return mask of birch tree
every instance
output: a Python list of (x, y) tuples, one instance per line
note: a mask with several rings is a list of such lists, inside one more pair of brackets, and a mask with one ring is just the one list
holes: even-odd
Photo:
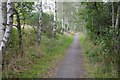
[(64, 12), (63, 1), (62, 4), (62, 35), (64, 32)]
[(119, 27), (120, 21), (119, 23), (120, 17), (120, 1), (118, 4), (117, 16), (116, 19), (116, 26), (115, 24), (116, 28)]
[[(9, 0), (8, 0), (7, 5), (7, 21), (6, 30), (3, 25), (1, 26), (3, 26), (2, 29), (3, 30), (2, 37), (1, 36), (2, 40), (0, 42), (0, 54), (3, 54), (3, 52), (7, 45), (7, 43), (9, 40), (11, 31), (13, 24), (13, 13), (14, 15), (13, 7), (13, 3)], [(4, 30), (4, 28), (5, 29), (5, 33)], [(5, 18), (5, 17), (4, 16), (4, 18)], [(3, 34), (4, 34), (4, 35), (3, 36)]]
[(17, 25), (16, 26), (18, 30), (18, 34), (19, 42), (19, 49), (22, 49), (22, 36), (21, 27), (20, 18), (19, 14), (15, 8), (14, 11), (17, 17), (16, 22), (17, 20)]
[(1, 19), (0, 23), (1, 21), (0, 26), (0, 42), (1, 42), (5, 32), (5, 26), (7, 23), (7, 12), (6, 8), (7, 10), (6, 3), (7, 2), (1, 2), (0, 5), (0, 19)]
[[(23, 2), (25, 3), (21, 2), (19, 3), (14, 3), (14, 12), (16, 16), (16, 19), (17, 25), (15, 25), (17, 29), (18, 33), (18, 38), (19, 42), (18, 40), (19, 44), (19, 49), (22, 49), (22, 36), (21, 25), (23, 22), (23, 30), (25, 25), (25, 20), (27, 23), (28, 18), (32, 15), (30, 15), (32, 10), (33, 10), (33, 4), (35, 4), (31, 2), (29, 3)], [(23, 31), (23, 33), (24, 33), (24, 32)]]
[(57, 21), (57, 9), (56, 0), (54, 2), (54, 22), (53, 33), (53, 37), (55, 37), (56, 33)]
[(7, 47), (6, 46), (7, 41), (8, 42), (10, 34), (12, 28), (13, 20), (13, 13), (14, 15), (13, 9), (13, 5), (10, 1), (10, 0), (7, 2), (7, 23), (4, 35), (1, 42), (0, 49), (3, 50), (3, 48)]
[(114, 28), (114, 2), (112, 2), (112, 25)]
[(42, 0), (41, 0), (37, 6), (37, 7), (39, 14), (39, 19), (38, 32), (38, 47), (40, 45), (42, 34)]
[[(3, 24), (4, 19), (3, 16), (3, 4), (4, 3), (0, 2), (0, 20), (1, 18), (0, 25), (0, 44), (1, 46), (2, 39), (4, 35), (4, 28), (5, 28)], [(2, 62), (2, 48), (0, 48), (0, 66)]]

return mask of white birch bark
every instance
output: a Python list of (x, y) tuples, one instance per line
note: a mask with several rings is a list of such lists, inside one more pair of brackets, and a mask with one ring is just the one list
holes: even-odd
[(0, 53), (3, 54), (3, 50), (4, 50), (9, 39), (11, 30), (12, 29), (13, 21), (13, 13), (14, 15), (13, 8), (13, 4), (9, 1), (11, 0), (8, 0), (7, 5), (7, 23), (4, 35), (2, 40), (0, 44)]
[(4, 32), (3, 20), (2, 17), (3, 19), (2, 14), (2, 10), (3, 12), (2, 7), (2, 2), (0, 2), (0, 41), (1, 43), (4, 33)]
[(7, 12), (6, 8), (7, 10), (6, 3), (7, 2), (0, 2), (0, 20), (1, 18), (0, 25), (0, 44), (2, 40), (5, 32), (5, 26), (7, 23)]
[[(62, 5), (62, 33), (64, 33), (64, 10)], [(63, 6), (63, 1), (62, 4)]]
[(57, 14), (56, 16), (57, 12), (56, 0), (54, 0), (54, 22), (53, 33), (53, 37), (55, 37), (56, 33), (57, 21), (56, 23), (57, 19)]
[(64, 29), (64, 25), (63, 21), (64, 21), (62, 17), (62, 32), (61, 30), (62, 34)]
[(120, 1), (118, 4), (117, 16), (116, 19), (116, 23), (115, 27), (117, 28), (118, 27), (120, 22), (119, 23), (120, 17)]
[(114, 27), (114, 2), (112, 2), (112, 27)]
[[(0, 23), (0, 43), (1, 43), (4, 33), (3, 29), (4, 27), (3, 28), (3, 24), (2, 20), (3, 22), (2, 17), (2, 2), (0, 2), (0, 20), (1, 18)], [(0, 50), (0, 69), (1, 69), (2, 65), (1, 67), (2, 63), (2, 50)], [(0, 44), (0, 45), (1, 45), (2, 44)], [(0, 70), (0, 71), (1, 71), (1, 70)]]
[[(0, 23), (0, 46), (3, 44), (1, 44), (5, 31), (5, 26), (7, 23), (7, 12), (6, 8), (7, 10), (6, 3), (7, 2), (0, 2), (0, 20), (1, 18)], [(2, 63), (2, 47), (0, 47), (0, 66)]]
[(38, 33), (38, 47), (40, 45), (42, 34), (42, 0), (41, 1), (39, 5), (38, 3), (38, 7), (36, 8), (38, 8), (39, 16), (39, 20)]

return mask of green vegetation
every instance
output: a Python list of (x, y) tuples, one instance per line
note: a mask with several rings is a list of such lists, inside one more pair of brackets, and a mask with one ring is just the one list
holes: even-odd
[(0, 73), (0, 79), (2, 79), (2, 70)]
[[(5, 56), (5, 66), (6, 66), (3, 72), (3, 77), (7, 77), (12, 78), (10, 77), (30, 78), (34, 78), (47, 77), (51, 75), (53, 73), (49, 73), (49, 70), (54, 67), (57, 61), (63, 58), (65, 50), (68, 48), (73, 39), (73, 38), (70, 34), (69, 36), (65, 35), (57, 34), (57, 38), (56, 39), (52, 38), (47, 38), (47, 37), (43, 35), (42, 39), (41, 43), (42, 41), (40, 48), (38, 45), (37, 47), (36, 39), (36, 35), (34, 31), (35, 30), (30, 29), (26, 29), (26, 31), (23, 36), (23, 48), (24, 52), (20, 54), (19, 50), (17, 46), (18, 46), (17, 37), (17, 33), (16, 29), (13, 28), (11, 38), (9, 43), (9, 47), (7, 49)], [(9, 62), (9, 64), (6, 63)], [(19, 55), (18, 53), (19, 51)], [(10, 54), (12, 55), (9, 55)]]
[[(45, 34), (46, 32), (46, 36), (51, 37), (52, 35), (53, 19), (54, 16), (51, 14), (50, 14), (43, 12), (42, 15), (42, 30)], [(39, 14), (38, 12), (34, 12), (33, 14), (32, 12), (32, 15), (28, 21), (27, 19), (27, 25), (33, 26), (33, 27), (37, 34), (37, 27), (39, 26), (38, 22), (39, 24), (39, 18), (38, 20)]]
[[(3, 77), (9, 78), (13, 77), (20, 78), (28, 78), (26, 77), (33, 78), (48, 77), (53, 75), (52, 72), (49, 72), (55, 65), (59, 59), (60, 60), (64, 55), (64, 51), (68, 48), (73, 39), (71, 35), (71, 33), (78, 32), (84, 32), (80, 34), (80, 41), (84, 51), (85, 61), (85, 65), (86, 69), (88, 72), (88, 77), (106, 78), (110, 78), (120, 77), (120, 41), (120, 1), (118, 2), (90, 2), (72, 3), (62, 2), (60, 3), (52, 2), (55, 3), (57, 7), (53, 9), (54, 5), (49, 2), (44, 1), (42, 5), (42, 2), (33, 1), (35, 2), (16, 2), (12, 3), (11, 0), (8, 0), (8, 1), (4, 3), (0, 3), (0, 10), (1, 8), (0, 15), (1, 19), (0, 28), (0, 52), (3, 56)], [(0, 63), (1, 65), (1, 60)]]
[(82, 33), (81, 32), (80, 38), (80, 42), (83, 49), (84, 57), (84, 64), (86, 65), (84, 65), (87, 72), (87, 77), (92, 78), (113, 78), (117, 77), (116, 71), (114, 67), (114, 66), (109, 65), (109, 63), (107, 64), (108, 61), (112, 59), (109, 59), (109, 57), (107, 57), (105, 52), (103, 50), (101, 45), (96, 45), (92, 42), (88, 36)]
[[(83, 33), (86, 33), (88, 38), (85, 39), (86, 42), (83, 42), (85, 46), (85, 52), (90, 59), (91, 63), (95, 64), (96, 63), (98, 64), (94, 66), (97, 68), (92, 69), (97, 75), (94, 76), (97, 77), (120, 77), (120, 58), (119, 48), (120, 40), (120, 35), (119, 31), (120, 23), (119, 24), (120, 20), (120, 2), (116, 2), (111, 3), (107, 2), (108, 3), (98, 2), (100, 3), (94, 2), (90, 2), (92, 3), (82, 3), (83, 6), (79, 11), (81, 18), (79, 19), (83, 19), (84, 23), (85, 21), (85, 26), (83, 26), (85, 29), (87, 31)], [(86, 47), (87, 45), (87, 49)]]

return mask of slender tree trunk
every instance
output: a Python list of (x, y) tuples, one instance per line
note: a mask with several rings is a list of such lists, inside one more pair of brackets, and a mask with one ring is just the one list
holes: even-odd
[(64, 19), (62, 17), (62, 31), (61, 31), (63, 35), (64, 31)]
[(38, 46), (40, 46), (41, 39), (42, 35), (42, 1), (41, 1), (38, 7), (39, 13), (39, 20), (38, 33)]
[[(5, 49), (7, 45), (7, 43), (9, 40), (10, 35), (13, 24), (13, 13), (14, 15), (13, 8), (13, 3), (9, 0), (8, 0), (7, 5), (7, 23), (4, 35), (0, 45), (0, 53), (3, 54)], [(4, 64), (2, 66), (4, 69)]]
[(15, 13), (17, 17), (17, 26), (18, 32), (19, 44), (19, 49), (22, 49), (22, 36), (21, 27), (19, 14), (17, 11), (17, 10), (14, 9)]
[(114, 27), (114, 2), (112, 2), (112, 27)]
[(69, 25), (68, 20), (67, 21), (67, 33), (69, 33), (68, 29)]
[[(62, 5), (62, 35), (64, 32), (64, 9)], [(63, 6), (63, 3), (62, 4)]]
[(53, 37), (55, 37), (56, 33), (57, 21), (57, 14), (56, 16), (57, 12), (56, 0), (55, 0), (54, 11), (54, 22), (53, 33)]
[[(1, 47), (1, 43), (4, 35), (5, 30), (4, 21), (5, 17), (4, 19), (4, 13), (3, 15), (4, 9), (3, 7), (4, 3), (2, 2), (0, 2), (0, 20), (1, 18), (0, 25), (0, 45)], [(0, 48), (0, 65), (2, 65), (2, 48)]]
[(1, 18), (0, 25), (0, 44), (2, 40), (5, 32), (5, 28), (7, 23), (7, 3), (5, 2), (1, 2), (0, 5), (0, 20)]
[(116, 20), (116, 28), (118, 28), (119, 26), (120, 21), (119, 23), (120, 15), (120, 1), (118, 4), (118, 8)]
[(0, 23), (1, 21), (0, 26), (0, 64), (2, 64), (2, 58), (3, 54), (1, 53), (3, 53), (2, 49), (1, 45), (2, 47), (2, 40), (4, 36), (6, 26), (7, 22), (7, 3), (5, 2), (0, 2), (0, 19), (1, 19)]
[(13, 15), (14, 13), (13, 8), (13, 4), (14, 3), (10, 2), (10, 0), (8, 0), (7, 5), (7, 23), (4, 36), (3, 37), (1, 44), (1, 48), (2, 46), (3, 48), (7, 45), (6, 44), (9, 40), (10, 35), (13, 24)]

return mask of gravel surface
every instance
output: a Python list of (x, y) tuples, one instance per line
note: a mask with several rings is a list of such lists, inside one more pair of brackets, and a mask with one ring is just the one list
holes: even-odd
[(82, 50), (80, 46), (79, 39), (79, 34), (77, 33), (76, 32), (73, 43), (71, 45), (68, 49), (66, 53), (64, 58), (61, 63), (57, 66), (55, 78), (83, 78), (85, 73), (85, 71), (83, 67), (83, 63)]

